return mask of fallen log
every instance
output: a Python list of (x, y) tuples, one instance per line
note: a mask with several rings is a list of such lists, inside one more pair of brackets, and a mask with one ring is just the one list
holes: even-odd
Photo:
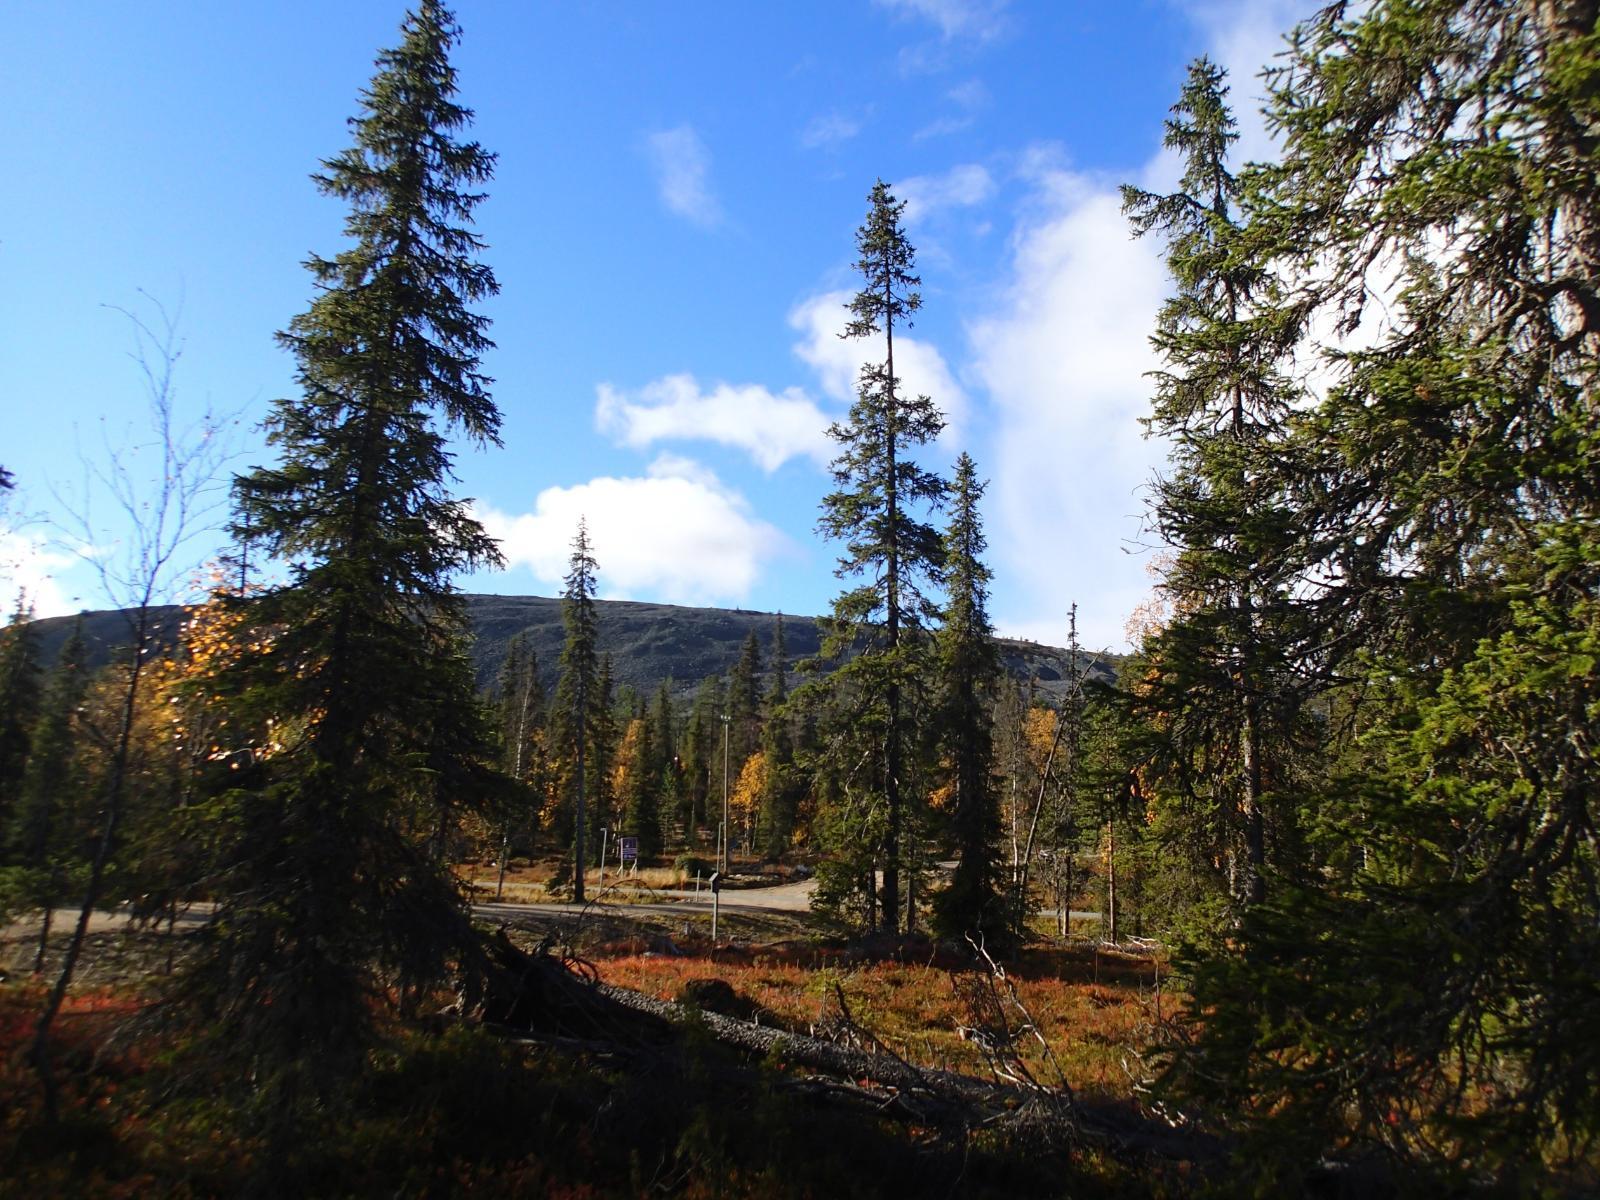
[(893, 1091), (912, 1114), (960, 1114), (967, 1129), (1006, 1120), (1045, 1135), (1055, 1144), (1074, 1142), (1178, 1161), (1212, 1160), (1223, 1154), (1219, 1142), (1189, 1130), (1175, 1129), (1144, 1116), (1129, 1106), (1090, 1100), (988, 1080), (941, 1069), (917, 1067), (889, 1054), (871, 1053), (816, 1038), (708, 1012), (698, 1012), (624, 988), (596, 982), (599, 996), (617, 1005), (670, 1022), (698, 1019), (718, 1042), (745, 1054), (850, 1080), (858, 1086), (868, 1083)]
[(1173, 1162), (1199, 1162), (1217, 1159), (1223, 1151), (1215, 1139), (1160, 1123), (1125, 1105), (1076, 1098), (1067, 1091), (980, 1078), (946, 1070), (914, 1066), (881, 1046), (875, 1052), (658, 999), (601, 982), (591, 965), (551, 955), (548, 940), (531, 953), (514, 946), (502, 931), (486, 942), (491, 967), (477, 1003), (457, 1005), (457, 1013), (497, 1027), (511, 1040), (547, 1045), (572, 1040), (637, 1056), (660, 1053), (690, 1021), (698, 1023), (714, 1041), (746, 1059), (775, 1063), (793, 1075), (790, 1086), (824, 1102), (831, 1098), (870, 1105), (879, 1113), (955, 1135), (999, 1125), (1059, 1151), (1090, 1144), (1124, 1157), (1151, 1157)]

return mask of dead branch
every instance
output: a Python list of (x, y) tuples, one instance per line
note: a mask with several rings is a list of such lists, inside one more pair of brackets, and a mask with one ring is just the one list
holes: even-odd
[[(896, 1054), (843, 1045), (657, 999), (580, 974), (552, 952), (549, 938), (532, 953), (518, 949), (501, 931), (486, 941), (486, 973), (474, 1002), (457, 1004), (456, 1014), (498, 1026), (514, 1041), (542, 1045), (580, 1044), (645, 1061), (661, 1054), (685, 1024), (693, 1021), (716, 1042), (749, 1060), (780, 1064), (790, 1076), (781, 1085), (822, 1102), (835, 1101), (954, 1137), (982, 1128), (1009, 1129), (1044, 1147), (1063, 1151), (1093, 1144), (1120, 1156), (1190, 1162), (1217, 1159), (1219, 1146), (1201, 1135), (1160, 1125), (1127, 1106), (1087, 1103), (1033, 1081), (1033, 1086), (977, 1078), (946, 1070), (914, 1067)], [(868, 1034), (866, 1046), (883, 1046)]]

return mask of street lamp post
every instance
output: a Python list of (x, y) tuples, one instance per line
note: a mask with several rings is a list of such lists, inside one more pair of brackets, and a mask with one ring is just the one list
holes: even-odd
[(729, 870), (729, 838), (730, 828), (729, 819), (730, 815), (729, 804), (729, 738), (730, 718), (729, 714), (721, 714), (720, 718), (723, 727), (724, 737), (723, 806), (721, 829), (722, 854), (719, 868), (725, 877)]

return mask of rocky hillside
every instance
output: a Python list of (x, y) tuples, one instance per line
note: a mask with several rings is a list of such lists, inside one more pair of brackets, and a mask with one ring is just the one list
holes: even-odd
[[(764, 665), (769, 658), (775, 614), (625, 601), (598, 601), (602, 652), (612, 654), (616, 680), (646, 694), (654, 691), (662, 679), (672, 679), (675, 695), (687, 698), (706, 676), (729, 672), (752, 629), (761, 639)], [(465, 597), (474, 635), (473, 656), (480, 685), (491, 682), (513, 635), (523, 633), (537, 654), (545, 684), (553, 689), (564, 636), (559, 598), (470, 595)], [(1067, 669), (1067, 651), (1034, 643), (1004, 640), (1000, 648), (1005, 668), (1018, 679), (1036, 678), (1041, 692), (1059, 696)], [(83, 614), (93, 664), (103, 664), (130, 638), (127, 614), (112, 610)], [(818, 652), (820, 636), (813, 618), (784, 616), (785, 638), (791, 664)], [(40, 620), (45, 662), (52, 662), (76, 617)], [(152, 612), (162, 643), (175, 643), (183, 609), (169, 606)], [(1112, 657), (1084, 660), (1092, 674), (1109, 681), (1118, 662)]]

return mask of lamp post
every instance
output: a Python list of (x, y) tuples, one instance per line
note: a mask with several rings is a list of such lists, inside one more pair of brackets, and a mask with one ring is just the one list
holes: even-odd
[(718, 867), (724, 876), (729, 872), (729, 835), (730, 831), (729, 818), (729, 740), (730, 718), (729, 714), (721, 714), (720, 719), (723, 727), (724, 737), (723, 806), (721, 829), (721, 861)]

